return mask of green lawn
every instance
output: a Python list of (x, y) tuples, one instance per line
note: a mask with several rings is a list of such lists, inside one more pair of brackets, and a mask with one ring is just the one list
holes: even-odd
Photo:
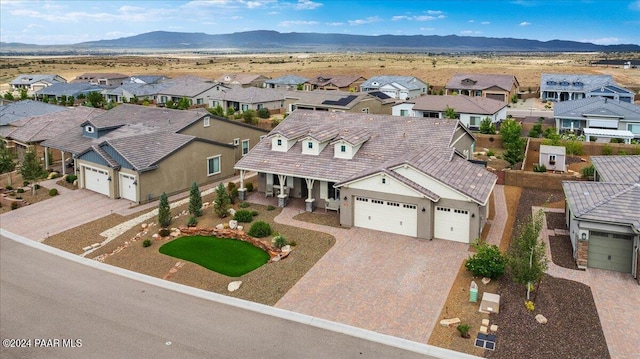
[(174, 240), (163, 245), (159, 249), (160, 253), (192, 262), (219, 273), (232, 277), (238, 277), (255, 269), (266, 263), (270, 259), (269, 254), (249, 243), (240, 240), (221, 238), (209, 236), (186, 236)]

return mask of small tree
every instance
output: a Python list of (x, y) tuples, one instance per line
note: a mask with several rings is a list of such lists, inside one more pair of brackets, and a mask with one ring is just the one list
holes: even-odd
[(20, 99), (23, 100), (27, 100), (29, 98), (27, 90), (25, 88), (21, 88), (19, 92), (20, 92)]
[(457, 117), (457, 115), (455, 109), (450, 107), (448, 105), (445, 107), (444, 116), (447, 119), (456, 119)]
[(230, 118), (233, 117), (236, 111), (235, 110), (233, 107), (227, 107), (226, 112), (226, 117)]
[(223, 184), (221, 183), (216, 187), (215, 194), (216, 192), (216, 197), (214, 201), (214, 210), (217, 215), (221, 218), (223, 218), (227, 216), (230, 203), (230, 199), (228, 194)]
[(42, 167), (38, 158), (34, 150), (30, 149), (25, 153), (20, 169), (20, 173), (25, 181), (34, 182), (34, 184), (32, 187), (33, 194), (35, 195), (38, 181), (46, 175), (46, 171)]
[(200, 191), (198, 186), (195, 180), (190, 187), (189, 206), (188, 210), (192, 217), (198, 217), (202, 215), (202, 199)]
[(542, 125), (543, 119), (541, 118), (531, 127), (533, 128), (529, 131), (529, 135), (528, 136), (532, 138), (539, 138), (542, 133)]
[(164, 193), (160, 196), (160, 200), (158, 210), (158, 222), (161, 227), (166, 228), (170, 223), (172, 217), (167, 195), (163, 192)]
[(217, 105), (217, 106), (213, 108), (209, 108), (208, 111), (213, 115), (219, 116), (220, 117), (224, 117), (225, 115), (224, 109), (219, 105)]
[(7, 100), (12, 101), (14, 100), (14, 96), (13, 96), (12, 92), (8, 91), (7, 90), (3, 96), (4, 99)]
[(85, 106), (97, 108), (102, 108), (104, 105), (105, 101), (103, 96), (98, 92), (94, 92), (87, 93), (86, 97)]
[(513, 94), (511, 98), (511, 102), (514, 103), (514, 104), (518, 102), (518, 98), (517, 94)]
[(485, 117), (481, 122), (479, 128), (480, 133), (485, 134), (495, 134), (496, 132), (496, 127), (494, 123), (492, 122), (490, 117)]
[(174, 108), (178, 109), (183, 110), (189, 109), (191, 105), (191, 100), (185, 97), (183, 97), (176, 103)]
[(506, 150), (503, 154), (505, 160), (509, 162), (512, 165), (523, 160), (524, 154), (525, 140), (521, 136), (521, 125), (512, 118), (507, 118), (501, 125), (500, 130), (500, 134), (503, 142), (503, 146)]
[(258, 117), (263, 119), (267, 119), (270, 117), (270, 113), (268, 109), (263, 107), (264, 108), (261, 108), (257, 111), (257, 115)]
[(527, 286), (527, 300), (530, 299), (531, 284), (535, 282), (539, 284), (548, 268), (548, 260), (546, 256), (545, 242), (538, 240), (542, 227), (542, 223), (544, 212), (539, 211), (524, 224), (519, 229), (519, 233), (514, 242), (511, 246), (507, 256), (507, 262), (510, 274), (514, 282)]
[(506, 267), (506, 258), (501, 253), (499, 249), (496, 245), (490, 245), (485, 242), (480, 243), (476, 242), (473, 247), (478, 251), (476, 253), (468, 258), (465, 263), (465, 268), (473, 273), (474, 276), (480, 276), (494, 279), (503, 275)]
[(250, 109), (243, 111), (242, 116), (243, 118), (245, 123), (250, 124), (254, 124), (254, 118), (256, 114), (254, 110)]
[(15, 154), (5, 145), (4, 141), (0, 141), (0, 173), (9, 173), (8, 181), (8, 185), (12, 185), (12, 177), (11, 172), (15, 170), (16, 165), (15, 160)]

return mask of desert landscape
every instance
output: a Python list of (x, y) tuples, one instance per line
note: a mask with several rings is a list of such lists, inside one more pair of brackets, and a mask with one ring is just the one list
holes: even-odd
[[(519, 80), (521, 91), (537, 91), (542, 73), (565, 73), (604, 74), (611, 75), (617, 83), (635, 91), (640, 91), (640, 70), (590, 65), (594, 61), (613, 57), (599, 53), (554, 53), (450, 55), (427, 54), (357, 53), (302, 53), (237, 55), (210, 55), (194, 53), (172, 53), (134, 56), (80, 56), (0, 57), (0, 92), (5, 93), (9, 88), (8, 83), (21, 74), (57, 74), (70, 81), (80, 74), (91, 72), (121, 73), (131, 75), (164, 75), (170, 77), (190, 75), (213, 79), (227, 73), (247, 73), (262, 74), (272, 78), (290, 74), (306, 77), (313, 77), (324, 74), (336, 75), (357, 74), (366, 78), (376, 75), (414, 75), (437, 89), (442, 88), (455, 73), (480, 73), (513, 74)], [(633, 56), (620, 54), (618, 58), (625, 59)]]

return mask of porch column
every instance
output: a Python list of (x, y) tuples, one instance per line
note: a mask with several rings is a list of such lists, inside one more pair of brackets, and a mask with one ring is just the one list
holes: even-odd
[(278, 206), (282, 208), (286, 207), (286, 203), (287, 195), (285, 194), (285, 190), (284, 190), (287, 177), (286, 175), (278, 175), (279, 182), (280, 192), (278, 196)]
[(61, 171), (63, 176), (66, 175), (66, 170), (65, 155), (65, 151), (62, 151), (61, 149), (62, 168)]
[(561, 92), (557, 91), (556, 92), (556, 101), (560, 102), (560, 98)]
[[(49, 168), (49, 160), (48, 155), (49, 149), (48, 147), (44, 147), (45, 151), (44, 150), (45, 165), (45, 169), (48, 170)], [(35, 148), (34, 146), (34, 150), (35, 152)]]
[(238, 196), (241, 201), (245, 201), (246, 199), (246, 189), (244, 186), (244, 180), (245, 170), (240, 170), (240, 187), (238, 190)]
[(305, 201), (305, 208), (307, 212), (313, 212), (314, 204), (315, 200), (316, 199), (312, 198), (312, 192), (315, 179), (305, 178), (305, 180), (307, 187), (308, 192), (307, 197)]

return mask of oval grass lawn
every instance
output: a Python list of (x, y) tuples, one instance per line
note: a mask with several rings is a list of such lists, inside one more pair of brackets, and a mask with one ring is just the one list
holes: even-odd
[(256, 247), (251, 244), (240, 240), (214, 237), (215, 236), (184, 236), (176, 239), (163, 245), (159, 248), (160, 253), (192, 262), (219, 273), (232, 277), (238, 277), (255, 269), (266, 263), (270, 258), (268, 253)]

